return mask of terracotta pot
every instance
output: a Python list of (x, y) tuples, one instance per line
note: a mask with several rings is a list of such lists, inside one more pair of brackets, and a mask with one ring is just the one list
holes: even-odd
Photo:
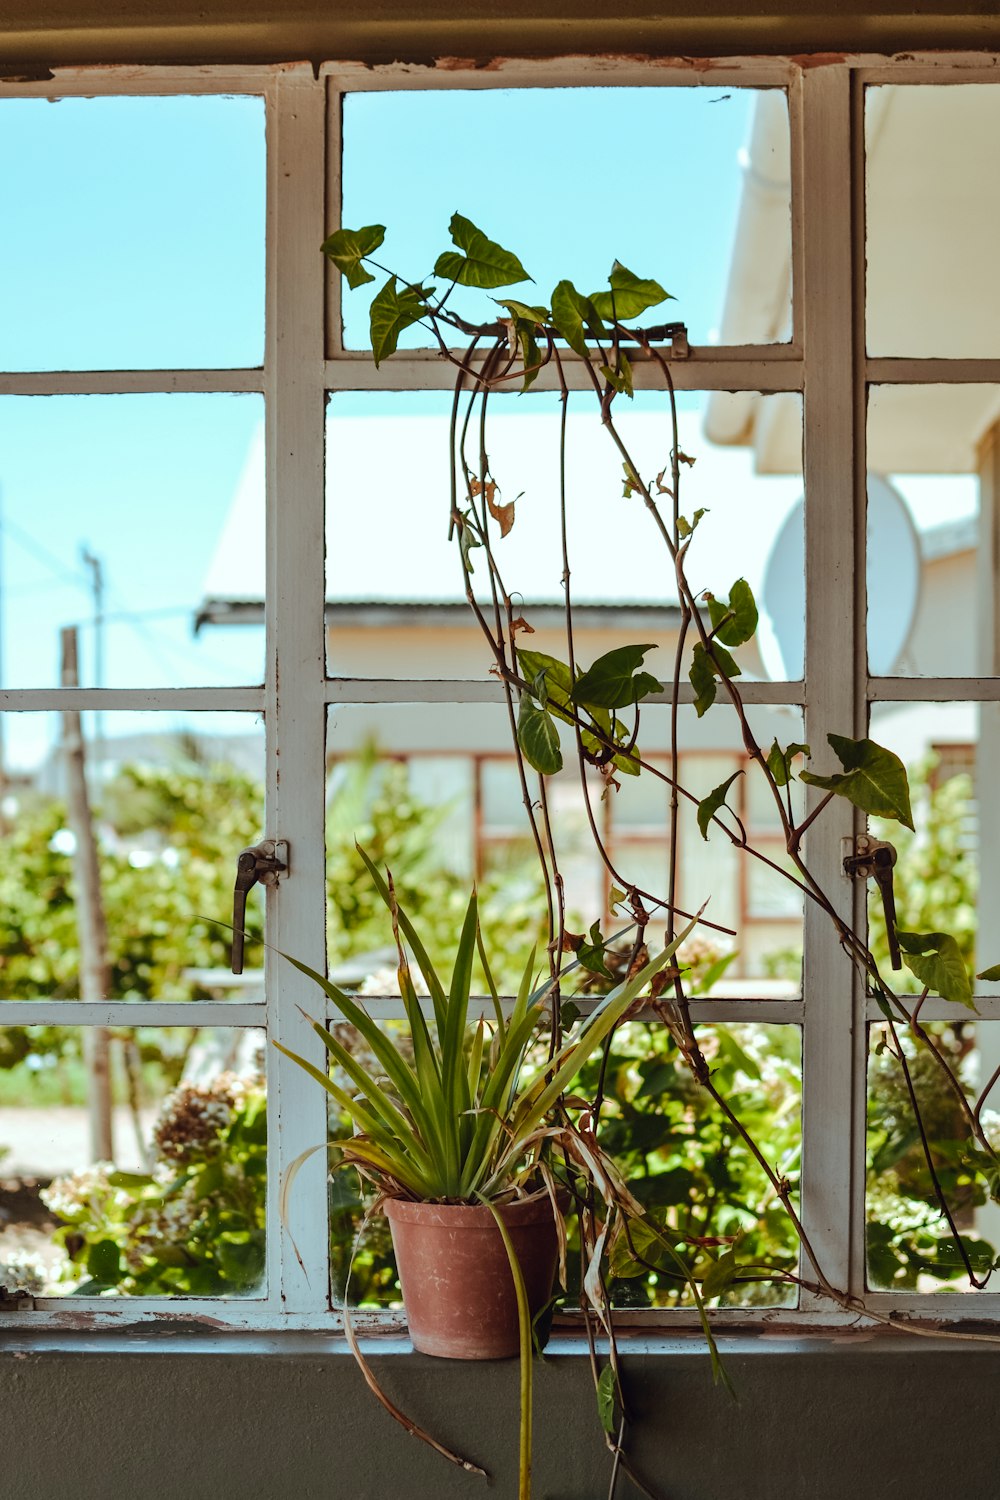
[[(389, 1219), (412, 1344), (418, 1351), (435, 1356), (466, 1360), (506, 1358), (519, 1354), (517, 1306), (513, 1278), (504, 1245), (490, 1210), (483, 1206), (449, 1205), (392, 1199), (384, 1204)], [(500, 1210), (511, 1237), (526, 1285), (532, 1316), (536, 1315), (551, 1297), (558, 1252), (557, 1234), (550, 1200), (544, 1196), (502, 1205)]]

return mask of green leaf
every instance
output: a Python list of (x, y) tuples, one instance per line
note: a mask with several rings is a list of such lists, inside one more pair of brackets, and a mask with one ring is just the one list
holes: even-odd
[(707, 1299), (717, 1297), (727, 1290), (735, 1278), (738, 1269), (734, 1247), (728, 1250), (714, 1262), (702, 1281), (702, 1296)]
[(88, 1274), (100, 1283), (115, 1284), (121, 1279), (120, 1256), (119, 1246), (111, 1239), (106, 1238), (91, 1244), (88, 1250), (86, 1263)]
[(738, 647), (753, 637), (758, 625), (758, 613), (752, 590), (742, 577), (732, 587), (728, 605), (723, 604), (711, 594), (705, 594), (714, 631), (714, 639), (730, 647)]
[(589, 300), (599, 316), (609, 321), (624, 321), (637, 317), (650, 308), (668, 300), (675, 300), (656, 280), (639, 278), (616, 260), (609, 277), (609, 285), (613, 291), (594, 293)]
[(829, 733), (828, 741), (843, 765), (845, 774), (822, 776), (803, 770), (800, 774), (799, 780), (845, 797), (861, 810), (875, 816), (894, 818), (912, 831), (913, 825), (906, 769), (898, 756), (869, 739), (855, 740)]
[(717, 692), (715, 666), (700, 642), (694, 645), (688, 676), (695, 693), (695, 706), (698, 717), (702, 717), (715, 701)]
[(663, 691), (662, 684), (649, 673), (639, 671), (646, 653), (655, 648), (654, 644), (622, 646), (600, 657), (577, 681), (571, 695), (575, 703), (589, 707), (615, 709), (636, 703), (651, 693)]
[(631, 365), (627, 357), (622, 351), (618, 351), (615, 368), (605, 364), (600, 367), (600, 371), (615, 391), (626, 396), (631, 399), (634, 395), (632, 371)]
[(944, 932), (910, 933), (897, 930), (897, 936), (906, 966), (924, 986), (944, 998), (974, 1009), (970, 980), (958, 943), (954, 937)]
[(767, 757), (767, 764), (776, 785), (780, 787), (787, 785), (792, 777), (791, 762), (798, 755), (810, 756), (810, 746), (799, 743), (792, 743), (785, 750), (781, 750), (775, 738)]
[(523, 678), (534, 685), (543, 676), (547, 699), (547, 708), (557, 717), (568, 723), (573, 722), (572, 713), (570, 671), (568, 665), (547, 654), (525, 648), (517, 648), (517, 658)]
[(611, 908), (626, 900), (626, 893), (612, 884), (609, 894), (609, 907)]
[(699, 641), (694, 646), (688, 675), (695, 692), (695, 706), (698, 717), (702, 716), (715, 701), (717, 692), (716, 678), (722, 676), (729, 678), (741, 675), (741, 670), (727, 650), (713, 641), (710, 652)]
[(614, 976), (607, 966), (604, 959), (606, 944), (601, 934), (599, 921), (595, 921), (590, 928), (590, 944), (584, 943), (577, 952), (576, 958), (580, 965), (590, 972), (613, 981)]
[(453, 243), (465, 254), (448, 251), (439, 256), (434, 268), (434, 274), (462, 285), (485, 289), (500, 287), (531, 279), (516, 256), (488, 238), (481, 230), (462, 215), (455, 213), (450, 222), (450, 232)]
[(606, 334), (600, 319), (590, 300), (579, 293), (570, 281), (564, 280), (558, 283), (552, 294), (552, 321), (558, 332), (566, 342), (581, 358), (588, 359), (589, 355), (585, 333), (585, 327), (592, 337), (599, 339)]
[(384, 241), (385, 225), (370, 225), (358, 230), (342, 229), (329, 236), (321, 246), (322, 251), (338, 268), (347, 280), (350, 287), (354, 289), (374, 280), (374, 276), (363, 268), (360, 263), (363, 258), (373, 253)]
[(722, 806), (726, 804), (726, 798), (730, 787), (737, 778), (744, 773), (742, 769), (735, 772), (725, 781), (719, 785), (698, 804), (697, 819), (699, 828), (706, 842), (708, 838), (708, 828), (712, 819)]
[(532, 307), (515, 300), (501, 301), (497, 304), (504, 307), (511, 313), (513, 330), (518, 342), (524, 367), (522, 392), (527, 391), (534, 382), (539, 372), (542, 357), (536, 336), (538, 326), (548, 320), (549, 314), (546, 308)]
[(371, 341), (375, 366), (395, 352), (400, 334), (424, 315), (427, 309), (426, 294), (422, 291), (407, 286), (401, 291), (397, 291), (397, 278), (391, 275), (385, 285), (372, 301), (370, 312)]
[(617, 1391), (617, 1380), (613, 1366), (607, 1363), (601, 1370), (596, 1389), (598, 1412), (603, 1429), (609, 1434), (613, 1433), (615, 1426), (615, 1406)]
[(1000, 982), (1000, 965), (994, 965), (977, 974), (975, 978), (989, 982)]
[(474, 513), (470, 510), (463, 513), (463, 524), (460, 531), (459, 544), (465, 570), (471, 575), (475, 572), (471, 557), (472, 550), (483, 545), (476, 532)]
[(529, 305), (513, 299), (509, 300), (493, 299), (501, 306), (507, 309), (514, 319), (528, 321), (535, 327), (547, 323), (551, 315), (547, 308)]
[(561, 770), (563, 763), (556, 726), (550, 714), (539, 707), (528, 694), (524, 692), (521, 696), (517, 728), (518, 743), (525, 758), (535, 770), (544, 775), (552, 775)]

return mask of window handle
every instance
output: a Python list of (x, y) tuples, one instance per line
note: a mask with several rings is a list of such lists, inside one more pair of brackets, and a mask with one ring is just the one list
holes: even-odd
[(896, 931), (896, 912), (894, 899), (893, 872), (897, 857), (896, 848), (890, 843), (863, 833), (854, 840), (845, 840), (843, 866), (845, 874), (853, 878), (874, 879), (879, 890), (883, 906), (889, 947), (891, 968), (895, 971), (901, 970), (902, 962)]
[(288, 869), (288, 846), (286, 841), (265, 839), (260, 844), (246, 848), (238, 856), (234, 889), (232, 959), (232, 972), (240, 975), (243, 971), (246, 907), (247, 894), (257, 882), (273, 886)]

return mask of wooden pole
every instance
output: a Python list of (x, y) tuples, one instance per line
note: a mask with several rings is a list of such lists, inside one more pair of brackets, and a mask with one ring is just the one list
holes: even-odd
[[(66, 709), (61, 716), (69, 827), (74, 839), (74, 864), (81, 1000), (100, 1001), (108, 999), (110, 987), (107, 934), (100, 882), (98, 855), (86, 778), (85, 751), (80, 712)], [(88, 1026), (84, 1029), (84, 1052), (89, 1080), (89, 1107), (92, 1160), (112, 1161), (113, 1145), (110, 1073), (110, 1037), (106, 1027)], [(61, 630), (61, 684), (65, 687), (79, 686), (77, 627), (67, 627)]]

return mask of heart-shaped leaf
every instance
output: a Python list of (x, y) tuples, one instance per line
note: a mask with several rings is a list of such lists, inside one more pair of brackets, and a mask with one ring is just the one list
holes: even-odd
[(597, 659), (589, 669), (581, 675), (572, 691), (573, 701), (588, 708), (616, 709), (636, 703), (651, 693), (663, 691), (662, 684), (649, 673), (639, 671), (646, 653), (655, 648), (655, 644), (633, 645), (617, 648)]
[(897, 929), (897, 936), (906, 966), (923, 985), (944, 998), (974, 1009), (970, 980), (958, 943), (952, 935), (940, 932), (920, 933), (908, 933)]
[(569, 665), (544, 653), (524, 648), (518, 648), (517, 657), (522, 675), (526, 681), (533, 683), (542, 675), (547, 693), (549, 710), (557, 717), (568, 723), (572, 722), (570, 694), (571, 687)]
[(462, 215), (455, 213), (450, 222), (450, 233), (453, 242), (463, 254), (452, 251), (443, 252), (435, 263), (434, 274), (462, 285), (485, 289), (500, 287), (532, 279), (525, 270), (518, 257), (487, 237), (485, 233)]
[(397, 289), (397, 277), (392, 275), (373, 300), (370, 309), (370, 323), (373, 358), (376, 366), (395, 352), (400, 334), (424, 315), (427, 309), (427, 291), (406, 286), (401, 291)]
[(753, 637), (758, 625), (758, 613), (752, 590), (743, 578), (736, 581), (731, 589), (729, 603), (725, 605), (711, 594), (705, 595), (715, 635), (714, 638), (729, 647), (738, 647)]
[(709, 824), (714, 816), (726, 802), (727, 795), (730, 787), (737, 777), (744, 774), (742, 769), (736, 771), (724, 782), (719, 785), (698, 804), (697, 817), (698, 825), (703, 837), (707, 841)]
[(384, 243), (385, 225), (371, 225), (357, 230), (343, 228), (328, 237), (321, 246), (322, 252), (331, 259), (348, 281), (350, 288), (355, 289), (374, 280), (374, 276), (361, 266), (362, 259), (371, 254)]
[(775, 738), (767, 757), (767, 764), (776, 785), (782, 787), (788, 784), (792, 777), (791, 762), (798, 755), (809, 756), (811, 752), (808, 745), (793, 742), (783, 751)]
[(550, 714), (539, 707), (528, 694), (523, 693), (520, 702), (517, 730), (518, 743), (525, 758), (532, 767), (542, 775), (552, 775), (562, 769), (563, 762), (556, 726)]
[(906, 769), (899, 757), (869, 739), (856, 740), (830, 733), (828, 741), (844, 768), (844, 774), (821, 776), (805, 770), (800, 773), (800, 780), (843, 796), (860, 809), (872, 815), (893, 818), (912, 831), (913, 825)]
[(589, 300), (600, 317), (608, 321), (624, 321), (637, 317), (650, 308), (668, 300), (674, 300), (656, 280), (638, 278), (616, 260), (609, 277), (611, 291), (592, 294)]
[(563, 339), (581, 358), (589, 359), (589, 351), (586, 341), (586, 333), (597, 339), (604, 337), (605, 331), (600, 319), (590, 300), (577, 291), (570, 281), (564, 280), (558, 283), (552, 294), (552, 322)]

